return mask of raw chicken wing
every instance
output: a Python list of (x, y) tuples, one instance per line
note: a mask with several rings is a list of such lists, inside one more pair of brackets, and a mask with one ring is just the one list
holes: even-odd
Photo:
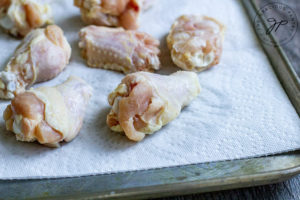
[(63, 34), (63, 32), (57, 25), (50, 25), (43, 29), (37, 29), (32, 31), (24, 38), (22, 42), (17, 48), (12, 58), (11, 58), (4, 71), (0, 73), (0, 98), (9, 99), (13, 98), (16, 93), (23, 91), (32, 84), (49, 80), (56, 76), (65, 68), (69, 61), (71, 53), (71, 49), (69, 44)]
[(15, 36), (19, 36), (24, 37), (27, 33), (36, 28), (38, 28), (48, 24), (52, 23), (52, 16), (50, 7), (46, 4), (41, 4), (34, 0), (0, 0), (0, 26), (10, 33)]
[(125, 74), (138, 71), (149, 71), (158, 70), (160, 66), (160, 62), (158, 57), (159, 51), (158, 47), (159, 45), (159, 41), (148, 34), (136, 31), (128, 30), (127, 31), (122, 28), (114, 28), (100, 27), (91, 25), (81, 30), (79, 34), (80, 38), (79, 46), (81, 49), (81, 54), (87, 61), (87, 65), (91, 67), (101, 68), (115, 70), (124, 72)]
[(104, 26), (121, 26), (127, 29), (138, 29), (138, 22), (141, 11), (146, 9), (150, 7), (153, 0), (74, 0), (74, 5), (80, 8), (82, 20), (86, 23), (89, 24)]
[(108, 100), (112, 108), (107, 117), (107, 123), (111, 130), (118, 132), (124, 132), (129, 139), (135, 141), (139, 141), (143, 139), (146, 134), (151, 134), (156, 131), (179, 115), (183, 107), (188, 105), (200, 92), (200, 87), (197, 74), (193, 72), (189, 72), (179, 71), (168, 76), (144, 72), (138, 72), (127, 75), (113, 92), (109, 95)]
[(92, 88), (80, 78), (71, 76), (69, 79), (62, 84), (54, 87), (42, 87), (35, 89), (31, 89), (23, 93), (18, 94), (7, 107), (3, 114), (7, 130), (14, 132), (17, 140), (29, 142), (37, 141), (48, 146), (57, 147), (59, 146), (59, 142), (64, 141), (68, 142), (75, 138), (81, 128), (83, 121), (84, 113), (92, 92)]
[(179, 67), (185, 70), (189, 70), (198, 72), (209, 68), (219, 63), (222, 51), (222, 47), (224, 31), (224, 27), (221, 23), (214, 19), (209, 17), (203, 16), (188, 15), (184, 15), (179, 17), (172, 26), (171, 30), (167, 38), (167, 43), (169, 48), (171, 52), (171, 56), (174, 63)]

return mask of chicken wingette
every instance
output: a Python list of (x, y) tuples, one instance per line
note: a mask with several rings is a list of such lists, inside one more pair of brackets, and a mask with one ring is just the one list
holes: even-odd
[(160, 63), (158, 55), (159, 53), (159, 41), (146, 33), (130, 30), (125, 30), (122, 28), (111, 28), (95, 26), (91, 25), (82, 29), (79, 34), (80, 38), (79, 47), (80, 47), (82, 56), (87, 60), (87, 65), (91, 67), (108, 69), (120, 71), (126, 74), (138, 71), (152, 71), (160, 69)]

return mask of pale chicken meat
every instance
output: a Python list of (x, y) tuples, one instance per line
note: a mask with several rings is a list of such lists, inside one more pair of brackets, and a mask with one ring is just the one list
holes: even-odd
[(95, 26), (91, 25), (81, 30), (79, 34), (80, 38), (79, 46), (81, 50), (81, 54), (87, 61), (87, 65), (91, 67), (115, 70), (117, 71), (121, 71), (126, 74), (138, 71), (152, 71), (160, 69), (160, 62), (158, 57), (159, 51), (158, 47), (159, 45), (159, 41), (146, 33), (130, 30), (125, 30), (122, 28), (111, 28)]
[(214, 19), (209, 17), (204, 16), (188, 15), (183, 15), (177, 19), (172, 26), (168, 36), (167, 37), (167, 43), (169, 48), (171, 52), (171, 57), (174, 63), (179, 67), (183, 69), (197, 72), (202, 71), (211, 67), (219, 63), (222, 52), (222, 46), (224, 34), (225, 27), (221, 23)]
[(190, 72), (180, 71), (169, 75), (162, 75), (145, 72), (138, 72), (127, 75), (113, 92), (109, 95), (108, 100), (112, 108), (107, 117), (107, 124), (111, 130), (118, 132), (125, 132), (125, 134), (130, 140), (139, 141), (143, 139), (146, 134), (151, 134), (160, 129), (164, 125), (175, 119), (180, 113), (182, 108), (190, 103), (200, 92), (200, 86), (196, 72)]
[(24, 91), (28, 87), (35, 83), (50, 80), (56, 76), (65, 68), (69, 61), (71, 54), (71, 48), (64, 35), (62, 30), (57, 25), (50, 25), (43, 29), (35, 29), (28, 34), (17, 48), (13, 56), (8, 63), (4, 71), (0, 72), (0, 98), (5, 99), (9, 99), (13, 98), (15, 94)]
[(77, 77), (71, 76), (63, 83), (54, 87), (42, 87), (35, 89), (31, 89), (17, 95), (16, 96), (7, 107), (3, 115), (7, 130), (14, 132), (17, 140), (21, 141), (30, 142), (38, 141), (40, 143), (52, 147), (58, 147), (60, 142), (64, 141), (68, 142), (76, 137), (80, 130), (83, 122), (85, 110), (92, 94), (92, 88), (83, 80)]
[(86, 23), (89, 24), (104, 26), (115, 26), (113, 27), (121, 26), (126, 29), (137, 29), (139, 25), (139, 16), (142, 11), (149, 8), (152, 4), (154, 0), (74, 0), (74, 5), (80, 8), (82, 20)]
[(4, 29), (11, 34), (15, 36), (19, 36), (23, 37), (32, 30), (43, 26), (49, 24), (53, 23), (51, 9), (49, 5), (45, 4), (37, 3), (42, 1), (28, 0), (0, 0), (0, 26)]

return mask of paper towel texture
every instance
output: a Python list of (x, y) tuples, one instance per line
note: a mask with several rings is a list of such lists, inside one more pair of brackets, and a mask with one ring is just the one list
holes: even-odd
[[(300, 127), (299, 118), (276, 77), (268, 60), (260, 46), (251, 27), (251, 23), (248, 19), (239, 1), (235, 0), (160, 0), (141, 17), (141, 25), (140, 29), (161, 40), (161, 54), (162, 70), (158, 73), (167, 74), (180, 70), (171, 61), (165, 38), (174, 20), (182, 14), (200, 14), (214, 17), (226, 25), (226, 29), (223, 53), (220, 64), (207, 71), (199, 73), (199, 79), (202, 86), (202, 92), (188, 107), (184, 108), (180, 116), (159, 131), (138, 143), (131, 142), (124, 136), (110, 131), (106, 124), (106, 116), (110, 109), (107, 99), (108, 94), (116, 87), (124, 76), (120, 73), (106, 70), (88, 68), (80, 55), (78, 45), (78, 31), (85, 25), (81, 22), (79, 10), (72, 5), (73, 0), (51, 0), (51, 4), (56, 22), (64, 31), (72, 47), (72, 54), (71, 61), (66, 70), (53, 80), (33, 86), (47, 85), (49, 86), (58, 84), (66, 80), (69, 75), (76, 75), (81, 77), (94, 87), (94, 94), (87, 110), (83, 126), (77, 138), (57, 149), (51, 149), (35, 143), (25, 143), (16, 141), (14, 134), (6, 131), (3, 119), (0, 120), (0, 179), (22, 178), (62, 177), (115, 172), (163, 167), (204, 162), (251, 157), (272, 154), (296, 149), (300, 147)], [(0, 65), (3, 69), (20, 41), (0, 32)], [(9, 102), (1, 100), (0, 107), (1, 114)]]

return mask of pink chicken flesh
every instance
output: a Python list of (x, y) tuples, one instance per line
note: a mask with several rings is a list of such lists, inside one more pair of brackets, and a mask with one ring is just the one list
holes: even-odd
[(158, 47), (159, 45), (159, 41), (148, 34), (136, 31), (127, 31), (121, 28), (114, 28), (100, 27), (91, 25), (81, 30), (79, 34), (80, 38), (79, 46), (81, 49), (81, 54), (87, 61), (88, 66), (93, 67), (121, 71), (127, 74), (138, 71), (149, 71), (158, 70), (160, 66), (160, 62), (158, 57), (159, 51)]
[(184, 15), (175, 20), (173, 25), (167, 38), (167, 42), (168, 46), (171, 51), (171, 56), (174, 63), (179, 67), (183, 69), (197, 72), (202, 71), (211, 67), (219, 63), (222, 51), (223, 36), (225, 28), (221, 23), (214, 19), (209, 17), (204, 16), (188, 15)]
[(30, 31), (44, 26), (45, 25), (53, 23), (51, 9), (49, 5), (40, 3), (34, 0), (0, 0), (0, 26), (5, 30), (14, 36), (19, 36), (23, 37), (27, 35)]
[(27, 88), (35, 83), (42, 82), (52, 79), (58, 75), (65, 68), (69, 61), (71, 54), (71, 48), (64, 35), (62, 30), (57, 25), (50, 25), (43, 29), (37, 29), (30, 32), (23, 40), (16, 50), (3, 72), (0, 72), (0, 98), (9, 99), (13, 98), (15, 94), (23, 91)]
[(115, 90), (109, 95), (108, 100), (112, 108), (107, 117), (107, 124), (113, 131), (120, 132), (124, 132), (128, 138), (134, 141), (139, 141), (143, 139), (146, 134), (151, 134), (156, 131), (179, 115), (183, 107), (188, 105), (200, 92), (200, 87), (197, 75), (193, 72), (186, 72), (180, 71), (168, 76), (144, 72), (137, 72), (126, 76)]
[(89, 24), (104, 26), (121, 26), (126, 29), (138, 29), (138, 22), (141, 11), (146, 9), (150, 7), (153, 0), (94, 0), (74, 0), (74, 5), (80, 8), (82, 20), (86, 23)]
[(3, 115), (6, 125), (7, 130), (14, 132), (16, 135), (17, 140), (29, 142), (38, 141), (39, 143), (54, 147), (58, 147), (60, 141), (71, 141), (78, 133), (82, 125), (85, 110), (92, 92), (92, 88), (81, 79), (73, 76), (62, 84), (54, 87), (43, 87), (29, 90), (16, 96), (7, 107)]

